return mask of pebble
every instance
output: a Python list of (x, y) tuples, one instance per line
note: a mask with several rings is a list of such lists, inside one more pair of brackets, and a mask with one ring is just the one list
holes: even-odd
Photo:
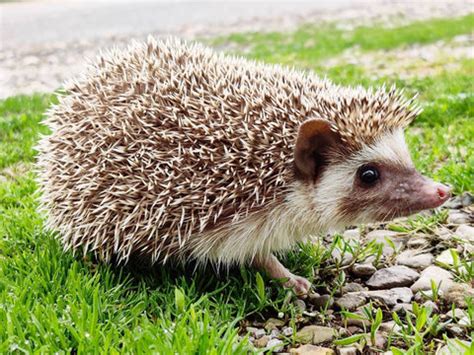
[(345, 231), (344, 230), (343, 237), (346, 240), (359, 240), (360, 238), (360, 233), (359, 229), (349, 229)]
[(291, 327), (283, 327), (281, 332), (284, 336), (288, 336), (287, 337), (292, 335), (293, 333), (293, 328)]
[(285, 325), (285, 322), (282, 320), (273, 318), (269, 318), (265, 323), (264, 327), (266, 331), (271, 331), (272, 329), (276, 329)]
[(276, 329), (272, 329), (270, 333), (270, 338), (276, 338), (280, 336), (281, 332), (280, 330)]
[(362, 292), (363, 295), (368, 298), (373, 300), (377, 300), (383, 302), (386, 306), (392, 307), (396, 305), (399, 301), (402, 303), (409, 303), (413, 297), (413, 293), (411, 289), (407, 287), (400, 287), (384, 290), (378, 290)]
[(420, 269), (424, 269), (432, 264), (434, 260), (434, 256), (430, 253), (419, 253), (419, 251), (407, 249), (398, 255), (396, 259), (397, 263), (398, 264), (413, 268)]
[[(366, 317), (363, 311), (359, 309), (358, 311), (352, 312), (362, 317), (361, 319), (349, 318), (347, 318), (346, 322), (348, 326), (355, 326), (359, 328), (364, 328), (370, 326), (370, 321), (366, 319)], [(350, 327), (347, 328), (352, 332), (350, 333), (356, 333), (356, 331)]]
[(414, 270), (405, 266), (392, 266), (392, 267), (381, 269), (374, 273), (370, 279), (365, 283), (370, 287), (376, 289), (385, 289), (397, 287), (402, 287), (411, 285), (416, 280), (419, 278), (420, 274)]
[(355, 347), (340, 347), (342, 348), (338, 348), (338, 354), (341, 355), (357, 355), (358, 353), (358, 349)]
[(423, 270), (418, 280), (411, 286), (411, 291), (416, 292), (422, 290), (431, 290), (431, 279), (438, 285), (440, 290), (444, 293), (453, 285), (452, 277), (451, 273), (444, 269), (440, 267), (432, 265), (427, 268)]
[(457, 308), (455, 309), (450, 311), (445, 314), (451, 319), (455, 318), (456, 319), (460, 319), (466, 317), (467, 317), (467, 313), (461, 309)]
[[(415, 295), (414, 300), (418, 302), (422, 302), (428, 299), (429, 300), (433, 300), (433, 292), (430, 288), (430, 290), (426, 290), (418, 291)], [(441, 298), (442, 298), (443, 294), (443, 291), (439, 290), (438, 291), (438, 297)]]
[(365, 297), (361, 295), (345, 294), (345, 295), (335, 300), (335, 305), (342, 309), (348, 310), (350, 311), (354, 310), (363, 305), (367, 302)]
[(448, 201), (443, 204), (443, 207), (450, 209), (454, 209), (455, 210), (459, 209), (463, 207), (462, 200), (461, 196), (455, 196), (451, 198)]
[(440, 297), (444, 300), (449, 304), (453, 304), (459, 308), (467, 308), (466, 298), (470, 297), (474, 299), (474, 289), (470, 286), (466, 284), (452, 283), (448, 291), (443, 293)]
[(409, 248), (416, 249), (421, 249), (425, 248), (430, 244), (428, 240), (424, 237), (420, 236), (418, 236), (408, 240), (407, 245)]
[(470, 226), (466, 224), (462, 224), (457, 227), (455, 234), (457, 236), (465, 242), (474, 243), (474, 227)]
[(335, 330), (332, 328), (322, 326), (312, 325), (308, 325), (299, 330), (296, 334), (296, 339), (300, 342), (306, 344), (311, 343), (316, 345), (333, 339), (335, 335)]
[(412, 304), (408, 303), (397, 303), (393, 308), (392, 310), (397, 313), (401, 313), (403, 314), (407, 312), (413, 312), (413, 308)]
[(468, 192), (464, 192), (462, 195), (461, 202), (463, 207), (468, 207), (474, 204), (474, 196), (472, 195)]
[(266, 333), (267, 332), (263, 329), (254, 327), (246, 327), (247, 332), (253, 337), (256, 339), (257, 339), (265, 335)]
[(392, 247), (387, 241), (387, 239), (391, 240), (395, 246), (397, 248), (401, 247), (402, 243), (403, 243), (403, 239), (401, 238), (402, 234), (393, 231), (385, 230), (376, 230), (369, 232), (366, 236), (367, 240), (370, 241), (374, 240), (379, 243), (383, 243), (384, 247), (383, 248), (383, 256), (389, 256), (394, 255), (395, 251)]
[(298, 299), (293, 302), (295, 307), (299, 310), (300, 313), (304, 312), (306, 309), (306, 304), (302, 299)]
[(459, 225), (469, 223), (470, 219), (468, 215), (466, 213), (460, 212), (457, 210), (450, 210), (447, 220), (448, 223), (451, 224), (457, 224)]
[(258, 348), (265, 348), (268, 344), (270, 340), (270, 336), (266, 335), (264, 336), (259, 338), (255, 340), (254, 339), (253, 345)]
[(349, 252), (346, 252), (342, 253), (341, 250), (340, 250), (336, 248), (331, 253), (333, 260), (338, 262), (343, 266), (349, 265), (353, 260), (353, 254)]
[(431, 309), (432, 312), (437, 313), (439, 312), (439, 308), (437, 304), (434, 302), (430, 300), (429, 300), (425, 302), (424, 301), (423, 305), (426, 309), (427, 308)]
[(312, 304), (320, 309), (326, 308), (331, 308), (334, 302), (333, 298), (329, 295), (320, 295), (322, 296), (318, 296), (309, 298), (309, 300)]
[[(447, 355), (460, 354), (464, 354), (465, 352), (465, 347), (469, 348), (471, 345), (470, 343), (464, 340), (457, 339), (453, 339), (455, 340), (450, 342), (450, 346), (446, 345), (439, 349), (436, 353), (436, 355)], [(462, 347), (459, 343), (458, 342), (462, 343)], [(457, 351), (454, 354), (453, 351)]]
[(306, 344), (304, 345), (299, 346), (301, 347), (291, 349), (289, 354), (300, 355), (333, 355), (335, 354), (333, 350), (329, 348), (322, 347), (316, 346), (310, 344)]
[(379, 331), (378, 330), (375, 334), (375, 340), (374, 344), (371, 345), (377, 347), (375, 348), (384, 349), (385, 347), (387, 342), (387, 338), (386, 334)]
[(464, 329), (461, 327), (457, 325), (453, 324), (448, 324), (447, 327), (448, 332), (453, 336), (456, 337), (462, 337), (464, 333)]
[(348, 283), (342, 287), (342, 294), (347, 294), (345, 293), (364, 291), (368, 289), (364, 287), (361, 284), (353, 282), (349, 282), (351, 283)]
[(456, 249), (447, 249), (440, 253), (436, 258), (436, 262), (443, 264), (449, 265), (453, 265), (454, 263), (454, 259), (453, 259), (451, 251), (456, 252)]
[(370, 276), (374, 274), (377, 270), (372, 264), (361, 264), (355, 263), (357, 264), (354, 264), (351, 271), (356, 276)]
[(392, 320), (390, 321), (389, 321), (381, 323), (379, 329), (382, 331), (389, 333), (393, 331), (396, 332), (400, 330), (401, 328), (398, 324), (394, 323), (396, 322)]
[(284, 345), (283, 341), (278, 339), (270, 339), (267, 344), (266, 347), (266, 349), (270, 350), (270, 349), (274, 352), (278, 352), (282, 350)]

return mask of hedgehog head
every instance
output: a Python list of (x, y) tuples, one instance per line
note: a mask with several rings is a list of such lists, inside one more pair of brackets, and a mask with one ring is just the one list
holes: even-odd
[(404, 137), (404, 130), (420, 111), (410, 100), (404, 100), (402, 94), (394, 89), (387, 92), (383, 89), (367, 95), (367, 91), (345, 92), (342, 88), (338, 100), (327, 106), (332, 108), (323, 113), (322, 117), (315, 117), (306, 120), (300, 125), (295, 146), (294, 155), (296, 179), (304, 184), (306, 193), (311, 185), (311, 205), (316, 207), (329, 228), (379, 221), (383, 221), (412, 214), (421, 210), (440, 206), (449, 196), (449, 188), (422, 176), (415, 168), (410, 156)]

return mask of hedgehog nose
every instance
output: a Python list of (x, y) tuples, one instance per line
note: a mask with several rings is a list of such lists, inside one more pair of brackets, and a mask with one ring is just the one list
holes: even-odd
[(437, 189), (437, 193), (440, 200), (445, 201), (449, 198), (451, 194), (450, 191), (451, 190), (450, 187), (442, 184), (438, 184)]

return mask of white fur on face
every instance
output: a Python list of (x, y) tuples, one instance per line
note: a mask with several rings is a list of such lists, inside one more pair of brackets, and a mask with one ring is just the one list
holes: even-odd
[(358, 169), (363, 165), (376, 162), (381, 163), (387, 163), (391, 165), (398, 165), (405, 168), (413, 168), (413, 164), (407, 148), (402, 130), (399, 129), (382, 136), (371, 145), (367, 146), (350, 158), (340, 163), (330, 165), (330, 167), (324, 171), (317, 185), (313, 200), (314, 204), (318, 209), (322, 223), (328, 226), (329, 229), (340, 229), (348, 225), (366, 222), (371, 222), (378, 206), (365, 207), (365, 209), (360, 211), (356, 220), (349, 220), (347, 216), (338, 214), (342, 199), (347, 198), (352, 191), (354, 182)]

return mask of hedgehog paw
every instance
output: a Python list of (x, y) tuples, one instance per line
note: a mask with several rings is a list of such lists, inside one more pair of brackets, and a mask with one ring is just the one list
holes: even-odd
[(284, 287), (290, 288), (294, 288), (293, 289), (297, 295), (306, 295), (310, 292), (311, 284), (306, 278), (298, 276), (292, 274), (289, 278), (284, 284)]

